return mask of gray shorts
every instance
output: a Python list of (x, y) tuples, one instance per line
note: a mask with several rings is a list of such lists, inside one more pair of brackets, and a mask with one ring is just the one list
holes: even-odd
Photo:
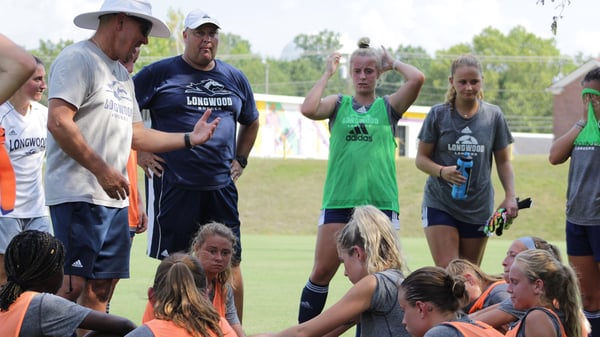
[(35, 230), (52, 233), (51, 221), (49, 216), (41, 216), (43, 217), (27, 218), (22, 218), (0, 217), (0, 254), (5, 254), (6, 249), (11, 240), (19, 233), (26, 230)]

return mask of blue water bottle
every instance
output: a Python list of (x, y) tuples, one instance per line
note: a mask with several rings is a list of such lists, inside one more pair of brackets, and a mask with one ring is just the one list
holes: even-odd
[(469, 153), (465, 153), (465, 155), (459, 157), (456, 164), (457, 168), (466, 179), (465, 183), (458, 185), (454, 184), (452, 187), (452, 198), (459, 200), (463, 200), (467, 198), (468, 194), (469, 187), (470, 181), (471, 171), (473, 164), (472, 158)]

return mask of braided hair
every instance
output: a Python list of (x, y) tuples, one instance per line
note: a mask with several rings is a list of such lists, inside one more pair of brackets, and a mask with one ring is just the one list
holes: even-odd
[(0, 311), (7, 311), (10, 305), (24, 292), (28, 290), (47, 289), (55, 285), (54, 292), (60, 287), (60, 283), (53, 285), (49, 285), (49, 280), (53, 278), (62, 280), (63, 273), (64, 253), (64, 247), (60, 241), (48, 233), (35, 230), (28, 230), (20, 233), (11, 240), (6, 250), (4, 259), (7, 282), (0, 290)]

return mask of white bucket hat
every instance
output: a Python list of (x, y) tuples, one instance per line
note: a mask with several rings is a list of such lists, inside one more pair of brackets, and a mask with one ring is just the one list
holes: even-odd
[(152, 6), (148, 0), (105, 0), (101, 7), (100, 11), (85, 13), (79, 15), (74, 18), (74, 24), (81, 28), (90, 29), (94, 30), (98, 28), (99, 21), (99, 17), (105, 14), (118, 13), (125, 13), (126, 15), (138, 17), (149, 21), (153, 24), (149, 36), (169, 38), (171, 34), (169, 29), (163, 21), (153, 16), (152, 15)]

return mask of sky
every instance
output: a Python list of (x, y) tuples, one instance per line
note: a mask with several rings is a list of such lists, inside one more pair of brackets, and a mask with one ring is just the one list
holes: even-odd
[[(194, 9), (201, 9), (220, 21), (223, 32), (239, 35), (250, 42), (252, 52), (270, 58), (279, 58), (286, 47), (300, 34), (316, 34), (324, 30), (340, 33), (343, 45), (342, 52), (350, 52), (355, 49), (357, 40), (363, 36), (371, 38), (372, 46), (382, 45), (395, 49), (399, 44), (424, 47), (432, 57), (437, 50), (445, 49), (459, 43), (469, 43), (487, 27), (493, 27), (505, 34), (518, 25), (524, 26), (527, 31), (545, 39), (554, 39), (561, 54), (573, 56), (580, 52), (587, 56), (600, 57), (600, 26), (597, 22), (600, 3), (596, 0), (573, 0), (564, 10), (558, 24), (558, 33), (553, 37), (550, 28), (553, 16), (561, 14), (555, 2), (547, 0), (543, 6), (539, 0), (302, 0), (230, 0), (208, 1), (180, 0), (153, 0), (153, 15), (166, 22), (168, 8), (180, 11), (185, 14)], [(80, 13), (99, 10), (103, 0), (0, 0), (0, 32), (28, 49), (37, 49), (40, 40), (50, 40), (57, 43), (61, 38), (76, 41), (90, 37), (93, 31), (78, 28), (73, 23), (73, 18)]]

